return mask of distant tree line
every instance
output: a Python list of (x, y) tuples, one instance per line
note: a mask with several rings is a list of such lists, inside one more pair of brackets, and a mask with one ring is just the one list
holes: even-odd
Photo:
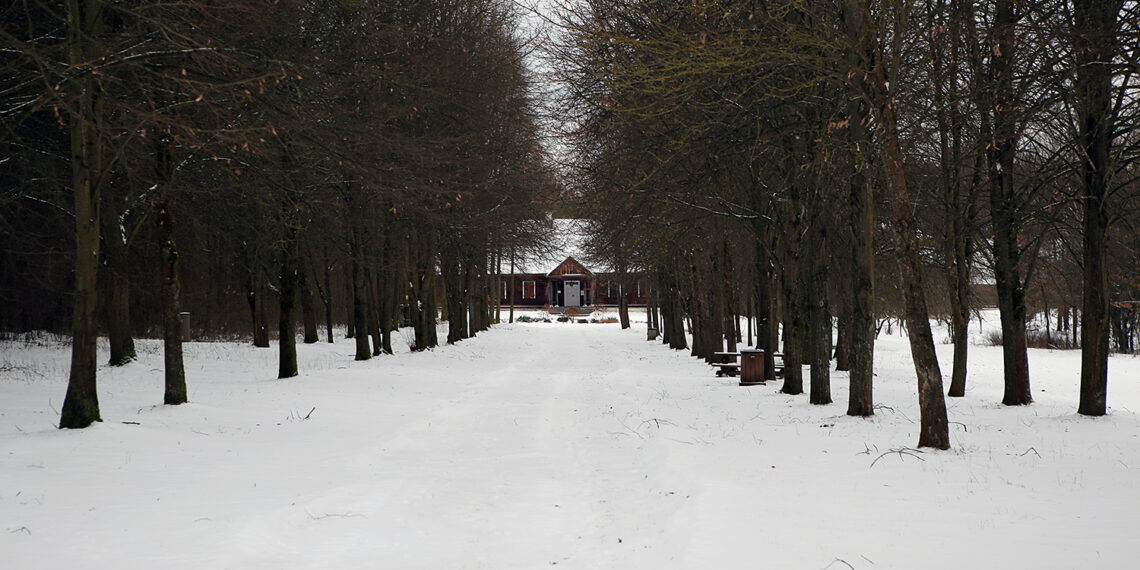
[(592, 252), (618, 266), (654, 276), (651, 313), (669, 346), (686, 349), (685, 326), (692, 326), (692, 355), (706, 358), (739, 342), (738, 315), (756, 319), (755, 345), (771, 355), (778, 345), (777, 323), (782, 323), (786, 394), (804, 391), (801, 364), (810, 364), (810, 402), (830, 404), (830, 360), (851, 373), (848, 415), (873, 415), (873, 349), (878, 319), (898, 316), (906, 325), (916, 372), (922, 419), (919, 446), (949, 447), (943, 380), (929, 323), (932, 315), (949, 321), (954, 351), (948, 394), (956, 398), (966, 394), (967, 331), (981, 282), (1000, 308), (1006, 405), (1031, 404), (1027, 325), (1032, 309), (1076, 337), (1082, 352), (1080, 414), (1105, 414), (1109, 337), (1126, 347), (1135, 333), (1140, 224), (1140, 5), (1120, 0), (744, 0), (676, 2), (652, 0), (566, 0), (560, 4), (557, 33), (548, 54), (561, 85), (559, 109), (568, 115), (564, 135), (574, 152), (573, 192), (593, 229)]
[(100, 419), (96, 389), (96, 337), (110, 338), (110, 363), (117, 366), (135, 359), (134, 335), (164, 336), (167, 404), (187, 401), (181, 351), (181, 312), (191, 312), (195, 334), (250, 337), (257, 346), (269, 346), (271, 332), (280, 341), (280, 378), (297, 375), (296, 326), (301, 324), (304, 342), (317, 342), (321, 327), (331, 343), (335, 323), (346, 324), (360, 360), (392, 350), (391, 332), (403, 323), (414, 325), (414, 350), (436, 346), (437, 279), (441, 279), (450, 343), (483, 331), (495, 316), (487, 300), (501, 259), (542, 241), (550, 228), (544, 212), (557, 183), (541, 145), (529, 74), (522, 60), (531, 42), (518, 34), (515, 9), (501, 0), (181, 0), (177, 1), (16, 0), (0, 6), (0, 333), (40, 330), (70, 332), (73, 342), (70, 378), (59, 427), (83, 427)]

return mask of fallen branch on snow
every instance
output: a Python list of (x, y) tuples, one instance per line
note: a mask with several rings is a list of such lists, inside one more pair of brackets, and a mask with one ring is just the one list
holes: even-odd
[(926, 461), (917, 454), (924, 453), (920, 450), (911, 448), (900, 448), (887, 451), (880, 455), (871, 463), (870, 467), (874, 467), (875, 463), (880, 459), (888, 455), (897, 454), (902, 458), (904, 455), (916, 458), (922, 461)]

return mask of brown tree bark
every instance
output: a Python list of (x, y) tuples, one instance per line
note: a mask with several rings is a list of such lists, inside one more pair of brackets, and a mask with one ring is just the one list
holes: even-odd
[[(354, 301), (355, 295), (355, 279), (354, 266), (351, 262), (352, 257), (352, 246), (351, 242), (349, 246), (350, 251), (349, 255), (350, 261), (349, 263), (344, 264), (344, 275), (346, 307), (345, 311), (346, 335), (346, 339), (354, 339), (356, 330), (355, 321), (355, 305)], [(353, 238), (350, 237), (350, 242)]]
[(355, 361), (368, 360), (372, 357), (368, 324), (370, 310), (367, 303), (367, 288), (364, 263), (362, 230), (354, 227), (350, 241), (351, 273), (352, 312), (354, 329), (355, 349)]
[(366, 273), (366, 292), (368, 299), (369, 315), (369, 332), (372, 342), (372, 356), (378, 356), (382, 353), (383, 339), (382, 330), (384, 326), (382, 310), (380, 304), (380, 297), (377, 287), (377, 283), (376, 272), (370, 268)]
[(988, 146), (990, 201), (993, 241), (994, 273), (1001, 321), (1005, 386), (1003, 405), (1026, 405), (1032, 402), (1027, 352), (1025, 291), (1021, 275), (1020, 248), (1018, 232), (1017, 203), (1014, 181), (1014, 163), (1017, 135), (1017, 105), (1013, 85), (1016, 16), (1014, 0), (997, 0), (995, 8), (994, 37), (991, 71), (993, 85), (992, 106), (993, 133), (991, 142)]
[(308, 344), (318, 343), (319, 339), (316, 311), (314, 300), (314, 294), (310, 282), (310, 278), (306, 269), (309, 265), (308, 260), (299, 260), (298, 281), (302, 313), (303, 331), (303, 343)]
[(163, 310), (164, 368), (164, 405), (177, 405), (187, 402), (187, 388), (183, 356), (183, 340), (181, 306), (181, 280), (179, 270), (179, 252), (175, 241), (173, 219), (171, 212), (171, 204), (168, 199), (161, 206), (159, 216), (162, 235), (162, 254), (164, 270), (163, 279)]
[(255, 347), (266, 348), (270, 347), (266, 300), (267, 294), (263, 270), (260, 257), (255, 254), (255, 258), (251, 261), (250, 274), (247, 281), (247, 297), (252, 319), (253, 333), (253, 343)]
[(323, 287), (320, 278), (314, 281), (316, 285), (319, 297), (324, 307), (325, 313), (325, 323), (328, 343), (334, 343), (333, 328), (333, 312), (331, 294), (331, 283), (332, 265), (327, 255), (322, 259), (323, 267)]
[(721, 283), (722, 299), (720, 305), (723, 318), (724, 334), (727, 352), (736, 352), (738, 348), (738, 323), (734, 291), (734, 280), (732, 268), (732, 258), (727, 239), (722, 239), (720, 260), (723, 278)]
[(447, 344), (453, 344), (464, 339), (464, 323), (462, 273), (458, 263), (453, 252), (442, 252), (441, 257), (440, 268), (444, 291), (444, 299), (447, 312), (446, 318), (448, 325)]
[[(89, 76), (77, 80), (74, 107), (68, 118), (76, 228), (75, 293), (72, 327), (72, 351), (68, 385), (59, 423), (60, 428), (84, 428), (97, 421), (101, 421), (96, 386), (97, 357), (96, 344), (98, 334), (95, 316), (97, 296), (96, 282), (99, 244), (100, 178), (103, 167), (103, 148), (99, 136), (100, 112), (95, 78)], [(101, 25), (101, 1), (81, 2), (76, 0), (65, 2), (69, 64), (77, 67), (94, 58), (89, 43)]]
[[(756, 312), (756, 348), (764, 352), (764, 372), (766, 380), (775, 380), (775, 352), (778, 345), (773, 340), (773, 333), (776, 326), (775, 314), (772, 309), (773, 273), (770, 250), (771, 236), (772, 231), (769, 225), (758, 220), (754, 225), (756, 236), (754, 300)], [(758, 188), (754, 188), (753, 195), (758, 195)]]
[(1073, 0), (1073, 34), (1077, 72), (1076, 96), (1078, 111), (1082, 184), (1084, 245), (1082, 249), (1083, 271), (1080, 399), (1077, 413), (1090, 416), (1103, 416), (1107, 410), (1108, 351), (1110, 334), (1108, 273), (1106, 260), (1108, 217), (1106, 198), (1108, 192), (1114, 124), (1111, 96), (1113, 86), (1111, 64), (1118, 54), (1117, 19), (1122, 6), (1122, 0)]
[(414, 329), (415, 343), (413, 350), (418, 351), (428, 350), (438, 345), (436, 326), (437, 307), (435, 298), (436, 250), (434, 237), (428, 232), (422, 232), (414, 238), (411, 245), (412, 271), (410, 282), (409, 300)]
[[(970, 271), (973, 254), (972, 226), (975, 208), (975, 197), (978, 179), (976, 174), (968, 192), (964, 192), (962, 143), (964, 122), (956, 64), (962, 45), (966, 27), (963, 23), (965, 19), (974, 17), (972, 0), (954, 0), (948, 12), (944, 0), (932, 5), (930, 28), (940, 31), (931, 37), (930, 46), (933, 71), (933, 102), (936, 110), (939, 139), (940, 181), (944, 205), (950, 220), (943, 247), (950, 304), (950, 325), (953, 348), (952, 372), (948, 396), (964, 397), (967, 374)], [(979, 152), (973, 172), (977, 173), (981, 170), (983, 156)]]
[(290, 378), (298, 375), (295, 323), (295, 309), (298, 285), (298, 248), (297, 229), (286, 228), (281, 251), (280, 288), (278, 334), (279, 332), (279, 379)]
[[(941, 374), (935, 350), (923, 285), (919, 242), (901, 149), (899, 145), (897, 119), (893, 98), (889, 89), (887, 71), (883, 60), (870, 60), (871, 66), (862, 73), (862, 89), (875, 111), (874, 125), (881, 139), (878, 150), (885, 170), (885, 187), (890, 204), (892, 224), (897, 236), (908, 337), (917, 378), (920, 412), (920, 432), (918, 446), (948, 449), (950, 445)], [(847, 0), (848, 25), (853, 26), (858, 36), (874, 43), (870, 24), (866, 6), (860, 6), (858, 0)]]
[(618, 298), (619, 320), (620, 326), (622, 330), (630, 328), (629, 308), (626, 287), (625, 289), (624, 278), (619, 281), (618, 290)]
[(814, 339), (810, 362), (809, 402), (816, 405), (832, 404), (830, 377), (830, 359), (832, 344), (832, 322), (827, 293), (828, 288), (826, 233), (823, 223), (821, 211), (816, 211), (813, 222), (814, 229), (810, 231), (814, 251), (809, 264), (810, 277), (807, 284), (807, 302), (809, 309), (809, 333)]
[(799, 144), (788, 144), (786, 152), (789, 157), (785, 162), (783, 170), (786, 177), (788, 198), (781, 214), (783, 223), (779, 237), (783, 310), (783, 330), (784, 380), (780, 391), (787, 394), (803, 394), (802, 362), (803, 354), (804, 277), (802, 247), (804, 225), (799, 168), (792, 157), (796, 156)]
[(105, 203), (100, 208), (103, 259), (102, 274), (105, 278), (106, 283), (103, 287), (107, 294), (105, 302), (105, 313), (110, 350), (109, 364), (113, 366), (124, 365), (136, 359), (137, 355), (131, 327), (130, 298), (130, 284), (127, 274), (129, 268), (127, 253), (126, 235), (119, 219), (120, 208), (110, 207)]
[(866, 172), (870, 165), (868, 150), (871, 140), (867, 127), (869, 118), (868, 104), (860, 95), (862, 82), (874, 56), (871, 38), (864, 28), (862, 7), (849, 1), (841, 11), (848, 41), (846, 57), (848, 67), (847, 82), (853, 94), (847, 102), (848, 143), (851, 148), (849, 160), (851, 165), (848, 199), (852, 251), (851, 266), (852, 293), (851, 297), (849, 341), (850, 346), (849, 397), (847, 415), (867, 417), (874, 414), (873, 380), (875, 329), (874, 294), (874, 238), (875, 222), (873, 189)]

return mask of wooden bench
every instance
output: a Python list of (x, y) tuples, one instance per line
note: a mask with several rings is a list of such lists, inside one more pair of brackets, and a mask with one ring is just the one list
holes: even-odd
[(740, 365), (736, 363), (714, 363), (711, 365), (718, 368), (716, 374), (718, 377), (725, 376), (731, 376), (735, 377), (740, 375)]
[(718, 368), (716, 374), (718, 377), (729, 376), (736, 377), (740, 375), (739, 352), (714, 352), (711, 365)]
[[(717, 376), (740, 376), (739, 352), (713, 352), (713, 360), (710, 364), (718, 369), (716, 373)], [(773, 353), (773, 372), (774, 376), (783, 376), (784, 372), (783, 353)]]

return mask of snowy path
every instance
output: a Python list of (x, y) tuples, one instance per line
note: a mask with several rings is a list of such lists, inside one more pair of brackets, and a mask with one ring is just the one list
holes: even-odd
[[(101, 369), (102, 424), (76, 433), (52, 430), (66, 364), (66, 349), (2, 346), (6, 373), (0, 380), (0, 546), (4, 568), (57, 568), (75, 564), (121, 568), (848, 568), (1131, 568), (1140, 546), (1140, 497), (1133, 489), (1140, 458), (1140, 389), (1122, 379), (1111, 385), (1114, 414), (1098, 421), (1074, 416), (1073, 353), (1034, 352), (1036, 404), (1027, 408), (1003, 409), (993, 373), (1000, 349), (974, 347), (975, 377), (968, 398), (950, 401), (955, 450), (938, 453), (889, 453), (915, 444), (917, 412), (905, 339), (882, 337), (877, 354), (876, 400), (883, 406), (870, 421), (845, 417), (846, 376), (833, 375), (834, 405), (820, 407), (777, 392), (778, 384), (744, 389), (714, 375), (708, 366), (613, 325), (551, 324), (506, 325), (458, 345), (353, 363), (350, 342), (301, 346), (301, 378), (273, 380), (276, 353), (238, 344), (188, 344), (191, 404), (173, 408), (152, 405), (161, 396), (158, 347), (146, 342), (140, 362), (119, 370)], [(1137, 359), (1113, 358), (1114, 379), (1140, 378)]]

